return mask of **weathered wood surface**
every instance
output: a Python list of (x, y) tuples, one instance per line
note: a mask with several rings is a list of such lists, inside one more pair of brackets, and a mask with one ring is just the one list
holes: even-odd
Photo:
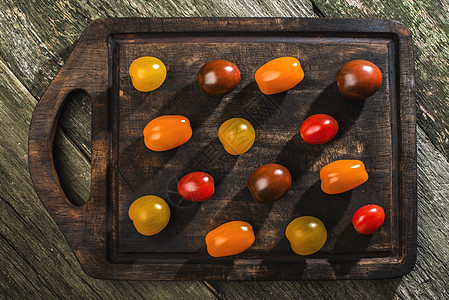
[[(86, 272), (95, 277), (111, 279), (303, 279), (370, 278), (398, 276), (409, 271), (415, 262), (416, 170), (414, 100), (412, 93), (413, 69), (411, 42), (408, 30), (394, 22), (359, 20), (334, 21), (319, 19), (226, 18), (219, 21), (201, 18), (123, 19), (98, 20), (86, 30), (67, 61), (44, 94), (33, 114), (29, 138), (30, 172), (38, 195), (65, 236)], [(55, 180), (51, 157), (50, 135), (59, 108), (67, 94), (74, 89), (84, 89), (92, 98), (92, 167), (91, 198), (85, 206), (74, 208), (69, 205)], [(287, 93), (265, 97), (253, 82), (252, 73), (267, 60), (267, 53), (298, 56), (308, 75), (299, 85)], [(385, 84), (367, 101), (355, 102), (339, 96), (335, 83), (335, 72), (348, 61), (359, 58), (371, 59), (383, 70)], [(258, 235), (255, 244), (236, 258), (240, 264), (228, 268), (235, 258), (219, 261), (206, 254), (203, 236), (219, 225), (234, 219), (250, 221)], [(160, 115), (181, 113), (190, 119), (195, 133), (190, 142), (176, 150), (160, 153), (150, 152), (141, 142), (142, 129), (150, 119)], [(362, 188), (338, 197), (327, 197), (316, 185), (318, 169), (333, 160), (349, 156), (365, 162), (371, 179)], [(273, 205), (261, 205), (252, 200), (246, 189), (247, 178), (257, 165), (278, 161), (291, 171), (294, 183), (285, 198)], [(292, 252), (284, 236), (287, 220), (303, 214), (315, 215), (327, 225), (328, 241), (315, 260), (303, 260)], [(229, 59), (238, 65), (243, 75), (239, 85), (230, 95), (220, 100), (206, 96), (191, 82), (201, 65), (218, 57)], [(171, 221), (163, 232), (151, 238), (144, 238), (137, 233), (128, 216), (128, 209), (133, 200), (149, 192), (161, 196), (171, 204)], [(257, 130), (255, 146), (239, 157), (225, 155), (215, 137), (217, 129), (225, 120), (237, 116), (250, 120)], [(133, 60), (148, 53), (156, 53), (169, 67), (166, 83), (148, 96), (137, 91), (129, 81), (128, 68)], [(180, 207), (176, 191), (177, 177), (196, 170), (208, 171), (217, 183), (214, 197), (205, 204)], [(311, 147), (299, 142), (295, 124), (317, 112), (334, 115), (339, 123), (339, 136), (323, 147)], [(352, 212), (368, 202), (381, 205), (388, 217), (382, 229), (369, 240), (345, 229), (351, 222)], [(223, 32), (221, 39), (206, 34), (185, 40), (171, 35), (180, 31)], [(300, 27), (302, 34), (316, 34), (316, 39), (295, 37), (276, 39), (277, 32), (297, 34)], [(108, 70), (113, 70), (113, 92), (106, 97)], [(108, 39), (112, 34), (114, 41), (113, 60), (108, 62)], [(161, 30), (169, 37), (143, 37), (141, 33)], [(399, 120), (398, 130), (392, 130), (391, 118)], [(396, 186), (395, 168), (403, 169)], [(110, 182), (106, 182), (106, 164), (111, 171)], [(392, 32), (396, 33), (397, 41), (387, 40)], [(327, 205), (327, 209), (319, 210), (317, 201)], [(263, 34), (262, 38), (252, 38), (254, 31)], [(401, 94), (399, 105), (394, 95), (398, 90)], [(334, 37), (354, 37), (354, 42)], [(73, 186), (66, 180), (67, 195)], [(287, 272), (291, 261), (296, 272)], [(111, 234), (106, 245), (106, 227)], [(390, 147), (398, 139), (400, 147)], [(106, 125), (112, 123), (112, 135)], [(391, 106), (397, 106), (399, 111), (391, 111)], [(213, 272), (221, 267), (227, 272)], [(323, 66), (314, 61), (327, 61)], [(362, 28), (360, 38), (355, 37)]]
[[(384, 299), (443, 299), (449, 297), (448, 219), (449, 185), (448, 143), (447, 70), (448, 1), (371, 1), (365, 0), (329, 1), (294, 1), (153, 1), (115, 2), (97, 1), (4, 1), (0, 3), (0, 56), (2, 60), (0, 75), (0, 171), (0, 206), (0, 296), (7, 299), (28, 298), (176, 298), (199, 299), (203, 298), (250, 299), (272, 298), (357, 299), (365, 298)], [(34, 105), (66, 59), (82, 31), (90, 21), (101, 17), (144, 16), (274, 16), (314, 17), (323, 16), (331, 17), (387, 18), (400, 20), (411, 29), (415, 41), (417, 81), (418, 136), (418, 258), (415, 270), (401, 279), (374, 281), (327, 282), (136, 282), (94, 280), (85, 275), (59, 230), (49, 217), (34, 192), (27, 172), (27, 138), (29, 121)], [(72, 185), (87, 188), (89, 175), (85, 173), (90, 151), (88, 126), (75, 125), (63, 118), (61, 145), (57, 147), (71, 160), (60, 169), (62, 174), (74, 173), (79, 176), (69, 179)], [(69, 114), (76, 120), (89, 120), (89, 101), (80, 101), (73, 105)], [(89, 192), (85, 190), (78, 197), (85, 197)]]

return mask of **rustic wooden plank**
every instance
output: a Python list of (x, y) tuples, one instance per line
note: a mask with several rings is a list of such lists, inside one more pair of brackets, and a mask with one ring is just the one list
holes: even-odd
[[(154, 297), (177, 298), (205, 299), (211, 297), (209, 290), (199, 282), (180, 282), (176, 283), (152, 282), (103, 281), (90, 278), (81, 268), (68, 244), (56, 225), (46, 211), (36, 195), (28, 173), (27, 144), (29, 126), (32, 112), (37, 101), (7, 68), (4, 63), (0, 61), (0, 139), (0, 266), (0, 295), (9, 299), (32, 298), (43, 298), (48, 299), (61, 298), (114, 299)], [(89, 164), (78, 150), (62, 133), (56, 141), (62, 157), (68, 160), (67, 166), (72, 166), (73, 170), (67, 171), (73, 185), (81, 189), (84, 194), (88, 189), (86, 182), (89, 175)]]
[(86, 158), (90, 160), (91, 154), (91, 106), (92, 102), (88, 94), (82, 91), (74, 91), (68, 95), (62, 108), (58, 126), (61, 131), (70, 139), (85, 156)]
[(445, 157), (437, 150), (422, 130), (418, 128), (418, 193), (419, 197), (418, 208), (419, 213), (418, 224), (418, 256), (415, 268), (407, 276), (390, 280), (341, 281), (303, 282), (211, 282), (212, 286), (218, 291), (218, 296), (227, 299), (377, 299), (447, 299), (449, 295), (449, 254), (447, 242), (449, 238), (447, 214), (449, 214), (449, 164)]
[[(33, 115), (30, 137), (30, 171), (39, 196), (65, 235), (83, 266), (95, 277), (160, 279), (237, 278), (309, 278), (377, 278), (398, 274), (411, 267), (415, 256), (414, 242), (416, 234), (414, 226), (406, 225), (399, 240), (399, 223), (414, 224), (414, 204), (416, 199), (414, 166), (403, 165), (415, 163), (414, 118), (402, 121), (400, 131), (392, 130), (390, 122), (394, 100), (392, 93), (401, 87), (400, 111), (414, 114), (414, 98), (410, 96), (412, 68), (408, 36), (401, 35), (402, 28), (391, 22), (373, 21), (345, 21), (281, 19), (185, 19), (169, 18), (165, 19), (109, 19), (96, 22), (85, 32), (68, 60), (44, 94)], [(298, 261), (298, 257), (286, 246), (273, 248), (279, 241), (272, 238), (284, 234), (287, 212), (291, 211), (293, 216), (305, 210), (313, 214), (315, 209), (301, 203), (301, 197), (324, 198), (320, 190), (309, 189), (316, 183), (316, 169), (341, 156), (343, 151), (363, 160), (369, 168), (371, 178), (363, 190), (354, 190), (352, 197), (364, 203), (376, 203), (383, 206), (388, 217), (383, 230), (366, 244), (355, 238), (349, 243), (340, 234), (350, 221), (349, 211), (355, 211), (359, 204), (347, 201), (338, 218), (333, 217), (336, 208), (314, 214), (334, 225), (328, 225), (328, 245), (320, 252), (330, 261), (354, 259), (355, 251), (368, 255), (365, 260), (353, 262), (351, 272), (338, 272), (335, 268), (345, 268), (346, 262), (329, 265), (323, 259), (307, 262), (303, 273), (281, 275), (280, 260)], [(52, 125), (65, 94), (74, 88), (81, 88), (94, 95), (92, 141), (95, 150), (92, 169), (92, 200), (79, 210), (67, 207), (64, 196), (58, 192), (48, 154), (51, 150), (49, 141)], [(174, 217), (164, 232), (150, 239), (138, 235), (129, 219), (127, 210), (132, 201), (144, 192), (167, 197), (167, 180), (198, 168), (212, 174), (219, 183), (214, 199), (189, 211), (181, 210), (173, 203), (172, 212)], [(260, 266), (249, 261), (222, 275), (202, 273), (208, 264), (216, 263), (202, 249), (206, 232), (228, 220), (243, 218), (255, 224), (259, 235), (256, 244), (237, 259), (272, 259), (272, 263)], [(262, 208), (236, 194), (255, 166), (276, 160), (290, 169), (296, 182), (285, 201), (280, 201), (261, 214)], [(338, 96), (334, 82), (336, 70), (353, 56), (373, 59), (384, 72), (386, 84), (369, 100), (356, 103)], [(301, 85), (287, 93), (267, 98), (260, 93), (250, 75), (267, 60), (266, 52), (279, 56), (292, 55), (300, 58), (309, 75)], [(149, 152), (141, 142), (142, 129), (149, 120), (157, 115), (183, 113), (190, 119), (196, 133), (191, 141), (177, 151), (159, 153)], [(232, 97), (213, 102), (190, 84), (201, 64), (218, 56), (226, 57), (240, 66), (244, 78)], [(232, 116), (241, 116), (252, 121), (258, 132), (255, 145), (247, 154), (233, 158), (221, 157), (208, 164), (204, 153), (221, 123)], [(157, 90), (148, 95), (136, 91), (129, 81), (128, 67), (135, 57), (154, 52), (169, 66), (167, 82)], [(304, 147), (298, 140), (296, 123), (315, 112), (325, 112), (336, 117), (341, 125), (339, 140), (324, 147)], [(177, 37), (142, 37), (139, 32), (160, 31), (166, 32), (224, 32), (220, 39), (205, 33), (187, 40)], [(398, 33), (401, 52), (397, 55), (402, 62), (398, 67), (391, 58), (396, 56), (385, 40), (391, 30)], [(279, 39), (274, 36), (280, 32), (326, 33), (330, 36), (317, 35), (319, 39), (292, 37)], [(107, 60), (107, 37), (113, 35), (119, 44), (113, 60)], [(351, 43), (346, 39), (335, 39), (335, 34), (354, 37), (364, 25), (372, 31)], [(161, 262), (174, 258), (191, 261), (189, 266), (181, 269), (175, 261), (167, 263), (163, 270), (159, 270)], [(109, 70), (113, 70), (113, 91), (104, 98)], [(397, 188), (393, 183), (395, 176), (393, 166), (404, 169)], [(268, 118), (260, 119), (260, 114), (268, 105), (277, 106)], [(389, 147), (396, 138), (404, 148), (393, 149)], [(107, 229), (112, 235), (106, 244), (105, 224), (113, 224)], [(264, 33), (264, 38), (251, 39), (253, 32)], [(312, 64), (319, 60), (330, 60), (325, 66)], [(402, 211), (391, 204), (397, 201), (403, 204)], [(156, 263), (139, 263), (138, 259), (151, 259)], [(380, 252), (389, 249), (394, 252), (387, 257)], [(408, 257), (393, 267), (394, 259)], [(300, 160), (307, 163), (298, 164), (297, 149), (301, 151)], [(111, 171), (108, 184), (106, 166)], [(221, 147), (213, 150), (221, 155)], [(199, 257), (203, 262), (192, 262)], [(85, 80), (86, 74), (90, 74), (90, 80)], [(217, 212), (212, 218), (209, 211)], [(106, 259), (106, 246), (110, 250)]]
[(449, 4), (448, 0), (438, 1), (414, 0), (401, 1), (397, 0), (391, 1), (363, 0), (313, 0), (319, 10), (327, 17), (390, 19), (399, 21), (406, 25), (412, 33), (415, 45), (417, 112), (417, 119), (418, 123), (428, 136), (437, 149), (449, 159), (449, 111), (448, 106), (449, 84), (448, 62), (449, 58), (449, 46), (447, 42), (449, 34), (449, 16), (448, 12)]
[[(52, 47), (53, 44), (58, 44), (60, 40), (65, 41), (68, 39), (73, 42), (77, 39), (77, 36), (73, 36), (73, 32), (72, 28), (75, 28), (76, 33), (79, 34), (91, 19), (96, 18), (95, 16), (105, 15), (118, 16), (133, 16), (138, 13), (133, 11), (133, 14), (129, 14), (131, 4), (121, 3), (112, 5), (108, 3), (92, 1), (87, 2), (57, 2), (63, 11), (54, 8), (53, 2), (49, 1), (45, 2), (41, 0), (41, 4), (32, 4), (28, 2), (20, 3), (20, 7), (16, 6), (17, 1), (9, 3), (3, 2), (0, 5), (5, 5), (10, 7), (3, 6), (0, 12), (2, 19), (1, 23), (3, 30), (1, 36), (3, 39), (0, 46), (7, 45), (3, 53), (10, 52), (16, 54), (20, 54), (21, 48), (16, 46), (17, 41), (24, 43), (21, 45), (31, 45), (26, 40), (34, 41), (35, 36), (39, 36), (35, 29), (31, 26), (27, 28), (22, 24), (28, 25), (33, 22), (44, 31), (50, 32), (47, 36), (47, 46)], [(203, 15), (211, 15), (215, 13), (214, 11), (208, 11), (210, 6), (215, 6), (215, 4), (195, 5), (189, 2), (174, 3), (170, 3), (158, 1), (158, 2), (149, 3), (145, 2), (138, 10), (143, 11), (142, 15), (167, 16), (175, 16), (188, 15), (193, 11), (198, 11)], [(413, 278), (407, 282), (399, 284), (402, 290), (412, 290), (412, 292), (404, 292), (404, 298), (412, 298), (412, 296), (420, 292), (421, 288), (423, 293), (426, 293), (426, 286), (433, 285), (436, 280), (441, 284), (448, 281), (438, 281), (438, 277), (431, 275), (434, 270), (432, 266), (433, 259), (429, 262), (423, 263), (423, 270), (413, 271)], [(346, 285), (337, 285), (333, 287), (331, 283), (327, 288), (319, 283), (314, 284), (311, 288), (321, 291), (325, 294), (331, 296), (328, 298), (337, 298), (335, 295), (337, 289), (351, 291), (355, 293), (371, 286), (369, 295), (379, 295), (380, 299), (384, 293), (386, 298), (392, 294), (393, 287), (385, 292), (385, 287), (391, 286), (385, 281), (377, 281), (364, 285), (361, 282), (356, 292), (352, 289), (346, 288)], [(42, 63), (39, 59), (33, 64), (26, 63), (26, 60), (33, 60), (34, 54), (22, 56), (22, 54), (17, 57), (13, 57), (11, 61), (15, 62), (17, 68), (25, 68), (24, 73), (31, 72), (31, 74), (40, 74), (45, 73), (48, 69), (54, 75), (60, 65), (62, 65), (64, 59), (60, 61), (56, 59), (53, 67), (49, 64)], [(264, 4), (259, 4), (251, 1), (242, 8), (243, 3), (235, 3), (230, 1), (223, 3), (220, 1), (213, 1), (217, 4), (215, 8), (220, 12), (216, 15), (229, 16), (236, 14), (251, 16), (254, 10), (258, 11), (258, 6)], [(255, 290), (253, 294), (261, 295), (257, 298), (276, 298), (273, 296), (285, 298), (294, 298), (290, 295), (296, 295), (294, 290), (282, 287), (286, 283), (280, 283), (277, 285), (268, 285), (270, 288), (263, 289), (264, 283), (252, 284), (246, 288)], [(60, 47), (56, 53), (66, 59), (73, 45), (70, 41), (67, 44)], [(420, 248), (418, 262), (427, 256), (427, 244), (422, 244), (422, 237), (420, 237)], [(441, 199), (435, 198), (431, 194), (439, 194), (446, 187), (438, 185), (430, 188), (429, 199)], [(311, 291), (308, 285), (298, 285), (297, 287), (305, 289), (298, 298), (306, 298)], [(285, 1), (281, 3), (269, 1), (276, 5), (280, 12), (285, 6), (290, 6), (294, 7), (296, 5)], [(432, 228), (444, 227), (446, 223), (441, 221), (441, 215), (435, 223)], [(90, 9), (91, 14), (87, 16), (79, 10), (83, 4)], [(268, 11), (259, 11), (259, 16), (273, 16), (278, 15)], [(41, 88), (36, 89), (38, 95), (42, 94), (43, 90), (49, 83), (49, 79), (47, 79)], [(37, 41), (28, 48), (32, 49), (41, 49), (40, 44)], [(423, 148), (425, 155), (428, 155), (427, 151), (436, 151), (429, 144), (429, 148)], [(435, 177), (442, 182), (440, 177), (446, 175), (437, 168), (438, 175)], [(244, 291), (240, 290), (241, 294), (236, 294), (239, 299), (243, 295), (248, 295), (249, 291)], [(420, 214), (419, 223), (423, 217), (427, 219), (420, 205)], [(291, 15), (300, 16), (310, 15), (308, 13), (296, 12)], [(443, 292), (437, 290), (433, 295), (440, 295), (440, 299), (444, 297)], [(137, 289), (146, 285), (146, 283), (141, 285), (137, 283), (131, 285)], [(433, 34), (434, 29), (422, 30), (429, 35)], [(444, 11), (439, 13), (443, 19), (448, 15)], [(35, 85), (41, 84), (33, 79), (28, 82)], [(383, 4), (377, 2), (371, 7), (376, 8)], [(425, 176), (421, 175), (421, 170), (418, 176), (423, 180), (427, 180)], [(426, 231), (426, 227), (420, 224), (420, 231)], [(26, 293), (33, 295), (32, 290), (22, 290)], [(45, 7), (50, 7), (52, 11), (45, 13)], [(39, 18), (41, 14), (47, 17), (44, 21)], [(437, 8), (432, 0), (428, 5)], [(414, 5), (415, 1), (408, 1), (408, 5)], [(7, 296), (19, 295), (13, 292), (13, 294), (5, 293)], [(348, 8), (343, 8), (338, 13), (343, 13)], [(69, 25), (62, 29), (64, 25), (64, 19)], [(48, 62), (44, 54), (42, 62)], [(433, 75), (430, 71), (427, 75), (432, 79)], [(445, 205), (446, 201), (442, 200), (439, 205)], [(25, 5), (30, 7), (27, 14), (24, 13), (27, 9)], [(66, 248), (65, 253), (71, 253), (70, 249)], [(12, 276), (19, 276), (18, 272), (14, 272)], [(73, 261), (74, 269), (78, 263)], [(276, 288), (280, 288), (280, 292), (276, 293)], [(446, 42), (439, 45), (446, 47)], [(434, 216), (430, 213), (429, 221)], [(430, 37), (429, 43), (432, 44), (432, 37)], [(436, 166), (441, 162), (437, 159)], [(445, 67), (444, 61), (440, 67)], [(441, 5), (447, 7), (446, 2)], [(407, 12), (400, 14), (407, 16)], [(421, 22), (417, 22), (418, 29)], [(40, 51), (44, 51), (46, 47), (43, 47)], [(2, 261), (2, 265), (6, 265), (6, 262)], [(16, 284), (14, 290), (18, 288), (18, 284)], [(60, 23), (55, 25), (55, 20)], [(437, 263), (437, 268), (442, 265)], [(331, 5), (330, 10), (335, 9)], [(78, 268), (76, 272), (82, 272)], [(360, 2), (350, 1), (357, 4)], [(319, 7), (324, 11), (323, 6)], [(424, 163), (423, 167), (428, 168)], [(227, 283), (232, 286), (234, 283)], [(149, 8), (146, 13), (145, 8)], [(53, 57), (50, 53), (48, 57)], [(432, 126), (428, 128), (432, 131)], [(57, 227), (52, 229), (57, 231)], [(226, 294), (225, 289), (222, 294)], [(437, 296), (433, 296), (432, 298), (438, 298)], [(237, 6), (238, 11), (234, 10)], [(434, 239), (433, 235), (429, 238)], [(278, 16), (282, 15), (281, 11)], [(134, 1), (132, 5), (136, 5)], [(385, 3), (382, 5), (390, 5)], [(420, 7), (419, 3), (416, 7)], [(422, 21), (426, 24), (426, 20)], [(73, 272), (72, 268), (69, 272)], [(256, 289), (260, 289), (259, 293)], [(446, 99), (442, 96), (441, 99)], [(446, 242), (448, 237), (445, 237)], [(233, 297), (229, 296), (230, 300)], [(153, 15), (152, 10), (155, 12)]]
[(79, 151), (79, 147), (77, 147), (67, 135), (63, 133), (61, 129), (58, 129), (55, 136), (54, 159), (55, 168), (58, 172), (58, 176), (65, 193), (71, 202), (76, 205), (83, 205), (88, 201), (90, 192), (91, 180), (90, 173), (91, 175), (91, 166), (85, 155)]
[[(42, 0), (37, 3), (31, 4), (25, 0), (19, 1), (4, 1), (0, 3), (0, 22), (3, 30), (0, 36), (0, 56), (4, 58), (5, 63), (34, 96), (39, 99), (45, 89), (54, 77), (69, 55), (80, 35), (90, 22), (96, 19), (106, 17), (181, 17), (220, 16), (241, 17), (245, 16), (258, 17), (266, 16), (297, 17), (314, 16), (312, 4), (308, 0), (287, 2), (281, 2), (248, 0), (242, 1), (234, 0), (204, 1), (197, 3), (193, 1), (133, 1), (132, 4), (124, 0), (111, 3), (103, 0), (89, 1), (70, 1), (60, 0), (56, 1)], [(90, 118), (90, 102), (82, 99), (75, 99), (67, 108), (67, 118), (63, 118), (61, 126), (63, 130), (83, 152), (90, 153), (90, 123), (84, 121)]]

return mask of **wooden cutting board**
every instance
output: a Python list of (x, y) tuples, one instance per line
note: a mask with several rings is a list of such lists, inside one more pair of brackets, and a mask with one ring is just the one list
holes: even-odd
[[(86, 272), (93, 277), (111, 279), (168, 280), (287, 280), (385, 278), (400, 276), (412, 270), (416, 257), (416, 149), (413, 52), (410, 32), (401, 24), (393, 21), (259, 18), (134, 18), (130, 19), (102, 19), (93, 23), (85, 30), (70, 57), (46, 91), (34, 112), (29, 141), (30, 172), (38, 195), (60, 228)], [(62, 190), (52, 160), (52, 142), (61, 106), (69, 93), (79, 89), (87, 92), (92, 100), (92, 176), (91, 197), (84, 206), (76, 206), (69, 202)], [(335, 74), (342, 65), (353, 59), (366, 59), (376, 64), (383, 73), (383, 84), (376, 94), (363, 101), (347, 100), (338, 94)], [(190, 119), (194, 133), (190, 141), (181, 147), (165, 152), (153, 152), (144, 146), (142, 130), (151, 119), (165, 114), (182, 114)], [(305, 79), (292, 90), (272, 96), (262, 95), (254, 81), (254, 73), (263, 63), (281, 56), (292, 56), (299, 59), (305, 72)], [(213, 258), (207, 254), (204, 238), (208, 231), (230, 220), (243, 220), (253, 224), (257, 240), (247, 251), (231, 257)], [(278, 162), (289, 169), (293, 178), (292, 188), (284, 198), (273, 204), (260, 204), (252, 199), (245, 183), (251, 172), (262, 164)], [(326, 195), (320, 190), (319, 171), (323, 166), (337, 159), (359, 159), (364, 162), (370, 177), (366, 183), (349, 192), (337, 195)], [(155, 236), (145, 237), (137, 232), (128, 216), (129, 205), (137, 198), (149, 194), (158, 195), (167, 201), (173, 214), (165, 230)], [(299, 256), (292, 251), (284, 234), (286, 226), (293, 219), (304, 214), (322, 219), (328, 231), (328, 239), (322, 250), (312, 256)], [(222, 98), (208, 97), (199, 90), (196, 75), (202, 64), (215, 59), (225, 59), (233, 62), (240, 68), (241, 80), (236, 90)], [(248, 153), (238, 156), (227, 155), (216, 136), (221, 123), (232, 117), (246, 118), (256, 129), (256, 141)], [(156, 56), (165, 63), (168, 71), (165, 83), (152, 93), (141, 93), (133, 88), (128, 73), (131, 62), (141, 56)], [(184, 201), (176, 194), (177, 180), (192, 170), (209, 172), (217, 183), (213, 198), (197, 204)], [(328, 113), (339, 122), (340, 129), (335, 139), (325, 145), (308, 145), (301, 140), (298, 129), (305, 118), (316, 113)], [(382, 229), (370, 236), (357, 235), (351, 223), (352, 213), (365, 204), (379, 204), (385, 209), (386, 219)]]

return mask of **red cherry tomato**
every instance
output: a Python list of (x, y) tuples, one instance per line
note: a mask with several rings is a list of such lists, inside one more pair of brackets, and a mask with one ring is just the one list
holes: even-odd
[(381, 227), (384, 222), (385, 218), (385, 214), (383, 208), (377, 205), (371, 204), (372, 205), (367, 205), (360, 208), (354, 213), (352, 220), (355, 229), (358, 233), (368, 235), (373, 233)]
[(202, 202), (208, 199), (213, 195), (215, 190), (214, 185), (214, 181), (211, 175), (203, 172), (193, 172), (184, 176), (179, 182), (177, 188), (178, 192), (182, 198), (194, 202)]
[(300, 133), (302, 138), (306, 143), (313, 144), (323, 144), (329, 142), (333, 138), (334, 138), (338, 131), (338, 124), (336, 120), (332, 117), (328, 115), (324, 114), (316, 114), (307, 118), (303, 123), (300, 128)]

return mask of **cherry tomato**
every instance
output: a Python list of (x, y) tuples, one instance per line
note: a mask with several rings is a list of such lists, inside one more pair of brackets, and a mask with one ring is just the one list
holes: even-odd
[(134, 226), (139, 233), (147, 236), (154, 235), (162, 231), (167, 225), (169, 221), (170, 217), (170, 209), (166, 202), (162, 198), (152, 195), (148, 195), (139, 198), (134, 201), (131, 205), (128, 213), (130, 218), (133, 222)]
[(255, 79), (262, 93), (269, 95), (283, 92), (292, 88), (298, 84), (304, 77), (304, 73), (302, 68), (298, 59), (291, 57), (279, 57), (268, 62), (258, 69), (255, 74)]
[(250, 176), (248, 180), (247, 185), (254, 199), (260, 202), (264, 203), (277, 201), (285, 195), (290, 189), (292, 181), (291, 175), (288, 169), (278, 164), (266, 164), (255, 170)]
[(154, 151), (166, 151), (177, 147), (187, 142), (192, 137), (192, 130), (190, 126), (190, 121), (186, 117), (178, 115), (164, 115), (156, 118), (150, 121), (145, 127), (143, 131), (145, 145), (150, 149)]
[(244, 119), (240, 118), (233, 118), (224, 122), (220, 127), (218, 133), (218, 137), (224, 148), (229, 154), (235, 155), (239, 155), (244, 153), (250, 149), (253, 144), (255, 140), (255, 131), (251, 123)]
[(306, 143), (313, 144), (323, 144), (328, 142), (335, 137), (338, 131), (338, 124), (336, 120), (332, 117), (328, 115), (324, 114), (316, 114), (307, 118), (303, 123), (300, 128), (300, 133), (302, 138)]
[(338, 89), (341, 95), (349, 99), (360, 100), (367, 98), (374, 94), (380, 87), (382, 83), (382, 74), (379, 68), (374, 64), (365, 60), (353, 60), (341, 67), (337, 74), (336, 78)]
[(360, 208), (354, 213), (352, 220), (355, 229), (358, 233), (368, 235), (373, 233), (379, 229), (383, 225), (385, 218), (385, 214), (383, 208), (377, 205), (371, 204), (372, 205), (367, 205)]
[(296, 254), (303, 255), (310, 255), (319, 251), (324, 245), (327, 239), (327, 231), (323, 223), (318, 219), (314, 217), (310, 216), (303, 216), (295, 219), (289, 223), (286, 229), (286, 236), (290, 243), (292, 249)]
[(210, 255), (214, 257), (220, 257), (238, 254), (246, 250), (254, 243), (255, 239), (253, 228), (249, 223), (242, 221), (231, 221), (220, 226), (209, 232), (206, 236), (205, 241), (207, 246), (207, 250)]
[(226, 95), (234, 90), (238, 84), (240, 80), (240, 72), (236, 65), (226, 60), (215, 60), (209, 62), (202, 66), (197, 75), (198, 80), (201, 91), (208, 95), (217, 97)]
[(165, 80), (166, 76), (166, 68), (163, 62), (157, 58), (153, 57), (145, 56), (137, 59), (132, 62), (129, 69), (129, 73), (133, 86), (138, 90), (142, 92), (148, 92), (156, 89), (162, 85)]
[(321, 186), (322, 191), (328, 194), (336, 194), (345, 192), (351, 190), (367, 181), (368, 179), (368, 174), (365, 169), (363, 162), (359, 160), (337, 160), (323, 167), (320, 172)]
[(214, 185), (214, 181), (211, 175), (203, 172), (193, 172), (184, 176), (178, 183), (177, 190), (181, 197), (187, 200), (194, 202), (202, 202), (208, 199), (213, 195), (215, 190)]

